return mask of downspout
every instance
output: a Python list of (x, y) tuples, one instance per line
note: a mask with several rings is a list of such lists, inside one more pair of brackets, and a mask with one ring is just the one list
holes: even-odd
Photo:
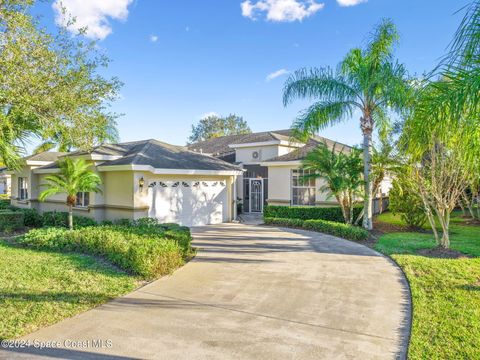
[(237, 219), (237, 175), (234, 175), (233, 178), (233, 202), (232, 200), (233, 208), (233, 218), (232, 220), (236, 221)]

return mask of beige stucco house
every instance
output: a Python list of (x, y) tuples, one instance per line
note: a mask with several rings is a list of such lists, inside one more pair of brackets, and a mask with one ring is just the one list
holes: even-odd
[(237, 177), (238, 196), (243, 203), (244, 212), (262, 213), (265, 204), (278, 205), (294, 205), (329, 206), (336, 204), (335, 199), (328, 193), (318, 190), (325, 184), (321, 178), (313, 179), (307, 183), (298, 180), (306, 174), (306, 170), (301, 169), (301, 161), (305, 156), (322, 142), (332, 148), (336, 143), (336, 149), (349, 151), (350, 147), (322, 137), (314, 137), (305, 143), (300, 142), (291, 138), (291, 129), (250, 134), (226, 136), (189, 145), (189, 149), (214, 156), (242, 167), (244, 173)]
[(12, 205), (20, 207), (35, 208), (41, 212), (50, 211), (65, 211), (65, 195), (52, 196), (42, 203), (38, 199), (47, 175), (59, 172), (57, 161), (66, 156), (85, 159), (91, 163), (92, 167), (102, 178), (102, 193), (77, 193), (77, 206), (73, 209), (76, 215), (91, 217), (98, 221), (118, 219), (122, 218), (137, 219), (143, 217), (156, 217), (162, 222), (175, 222), (190, 226), (227, 222), (236, 217), (235, 194), (236, 177), (242, 174), (242, 170), (237, 166), (217, 158), (191, 151), (184, 147), (171, 145), (155, 140), (142, 141), (98, 146), (90, 152), (57, 153), (47, 152), (26, 158), (25, 165), (20, 171), (12, 172)]
[(12, 174), (12, 205), (34, 208), (40, 211), (65, 211), (65, 196), (60, 195), (52, 197), (44, 202), (39, 202), (38, 197), (47, 176), (58, 171), (57, 161), (65, 156), (86, 158), (102, 179), (102, 193), (78, 194), (77, 205), (74, 210), (77, 215), (90, 216), (98, 221), (124, 218), (135, 219), (148, 216), (157, 218), (162, 222), (174, 222), (190, 226), (233, 221), (237, 216), (237, 203), (242, 202), (244, 213), (262, 213), (266, 204), (281, 205), (293, 205), (330, 206), (337, 203), (329, 194), (320, 190), (324, 184), (322, 179), (318, 178), (305, 183), (298, 180), (306, 173), (300, 166), (304, 156), (321, 143), (348, 151), (351, 147), (320, 137), (315, 137), (304, 143), (293, 140), (289, 129), (243, 135), (225, 136), (189, 145), (185, 147), (171, 145), (155, 140), (150, 140), (98, 146), (90, 152), (57, 153), (47, 152), (26, 158), (25, 167), (19, 171)]

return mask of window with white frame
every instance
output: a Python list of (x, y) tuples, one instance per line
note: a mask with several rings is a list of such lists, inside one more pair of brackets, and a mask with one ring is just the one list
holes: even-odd
[(18, 180), (18, 197), (20, 200), (24, 200), (28, 199), (28, 178), (26, 177), (19, 177)]
[(304, 176), (309, 175), (313, 175), (314, 171), (310, 170), (300, 169), (293, 169), (292, 172), (292, 205), (315, 205), (315, 178), (304, 179)]
[(89, 192), (78, 192), (76, 198), (76, 207), (88, 207), (89, 205)]

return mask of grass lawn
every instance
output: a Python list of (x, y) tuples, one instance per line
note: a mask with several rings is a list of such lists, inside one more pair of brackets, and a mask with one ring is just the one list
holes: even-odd
[(138, 285), (138, 279), (92, 257), (85, 255), (48, 252), (15, 247), (0, 240), (0, 339), (15, 338), (79, 313), (133, 290)]
[[(480, 358), (480, 256), (480, 225), (466, 225), (459, 213), (454, 213), (451, 226), (451, 248), (472, 257), (470, 258), (443, 259), (423, 256), (416, 252), (436, 247), (432, 234), (412, 232), (396, 232), (382, 235), (375, 246), (377, 250), (389, 255), (402, 267), (408, 278), (412, 292), (413, 308), (413, 325), (409, 353), (409, 359), (467, 359)], [(377, 217), (377, 221), (398, 225), (405, 225), (399, 217), (388, 212)]]

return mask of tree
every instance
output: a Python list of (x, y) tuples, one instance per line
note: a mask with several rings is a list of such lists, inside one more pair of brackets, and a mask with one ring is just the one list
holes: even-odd
[(393, 49), (398, 37), (394, 24), (388, 20), (383, 20), (371, 35), (370, 40), (364, 49), (356, 48), (350, 51), (334, 71), (330, 68), (301, 69), (297, 71), (288, 78), (284, 86), (283, 100), (285, 107), (296, 98), (305, 98), (318, 100), (314, 104), (300, 114), (293, 126), (304, 136), (310, 135), (328, 126), (336, 124), (353, 116), (355, 111), (361, 111), (360, 126), (363, 136), (363, 150), (365, 189), (363, 226), (367, 229), (372, 229), (372, 198), (373, 188), (371, 180), (372, 134), (375, 126), (382, 128), (386, 126), (388, 122), (387, 111), (394, 110), (400, 111), (408, 100), (408, 87), (405, 67), (393, 60)]
[[(422, 199), (426, 215), (431, 227), (438, 245), (446, 249), (450, 246), (449, 233), (450, 214), (458, 204), (465, 192), (471, 184), (472, 176), (476, 176), (477, 162), (474, 155), (478, 153), (478, 139), (479, 131), (475, 122), (462, 118), (452, 121), (454, 109), (450, 108), (447, 103), (442, 105), (443, 111), (438, 113), (438, 92), (443, 90), (446, 86), (426, 81), (416, 92), (416, 100), (411, 112), (405, 122), (400, 143), (406, 154), (409, 166), (407, 175), (410, 179), (415, 191)], [(441, 237), (437, 230), (437, 222), (441, 226), (442, 232)]]
[(343, 147), (339, 151), (336, 144), (330, 150), (326, 144), (321, 144), (302, 160), (302, 168), (313, 171), (312, 175), (305, 175), (304, 180), (311, 178), (321, 178), (327, 183), (319, 189), (324, 192), (328, 192), (335, 197), (341, 208), (344, 219), (347, 224), (352, 224), (354, 221), (354, 214), (353, 210), (355, 201), (360, 192), (359, 190), (363, 182), (362, 177), (362, 167), (361, 150), (354, 148), (347, 152)]
[(248, 134), (252, 132), (246, 121), (241, 117), (231, 113), (228, 117), (220, 117), (216, 115), (211, 115), (204, 118), (196, 125), (192, 125), (192, 133), (189, 139), (189, 143), (193, 143), (223, 136), (232, 135)]
[(389, 192), (389, 209), (395, 214), (400, 214), (403, 221), (412, 228), (421, 228), (425, 223), (427, 219), (426, 216), (424, 204), (421, 197), (412, 183), (411, 177), (407, 175), (410, 171), (408, 165), (403, 167), (399, 165), (396, 169), (394, 179), (392, 183), (392, 187)]
[(100, 186), (102, 181), (98, 174), (89, 169), (90, 165), (83, 159), (76, 159), (66, 158), (65, 160), (59, 161), (58, 165), (60, 170), (58, 174), (50, 175), (44, 179), (48, 182), (42, 185), (48, 188), (41, 192), (39, 198), (40, 201), (44, 201), (49, 197), (56, 194), (66, 194), (66, 204), (68, 207), (68, 221), (69, 229), (73, 230), (73, 207), (75, 206), (77, 198), (77, 193), (82, 192), (101, 192)]
[(108, 112), (108, 106), (117, 96), (121, 84), (116, 78), (106, 79), (98, 73), (98, 69), (108, 66), (108, 59), (96, 49), (95, 43), (85, 42), (82, 36), (84, 30), (72, 38), (65, 28), (58, 28), (54, 34), (48, 33), (30, 13), (33, 0), (3, 0), (0, 8), (0, 158), (11, 168), (18, 167), (24, 141), (32, 137), (39, 137), (42, 141), (56, 139), (73, 147), (86, 150), (108, 138), (109, 131), (114, 128), (116, 115)]
[[(430, 76), (417, 84), (412, 109), (409, 113), (403, 129), (401, 140), (412, 165), (411, 178), (424, 203), (425, 211), (438, 244), (445, 248), (449, 247), (449, 229), (450, 213), (461, 201), (467, 191), (475, 192), (478, 181), (478, 160), (480, 156), (480, 147), (478, 141), (480, 137), (480, 97), (480, 69), (478, 65), (480, 60), (480, 1), (476, 0), (466, 7), (466, 13), (455, 35), (449, 52)], [(442, 231), (441, 238), (436, 229), (436, 220), (440, 224)]]

